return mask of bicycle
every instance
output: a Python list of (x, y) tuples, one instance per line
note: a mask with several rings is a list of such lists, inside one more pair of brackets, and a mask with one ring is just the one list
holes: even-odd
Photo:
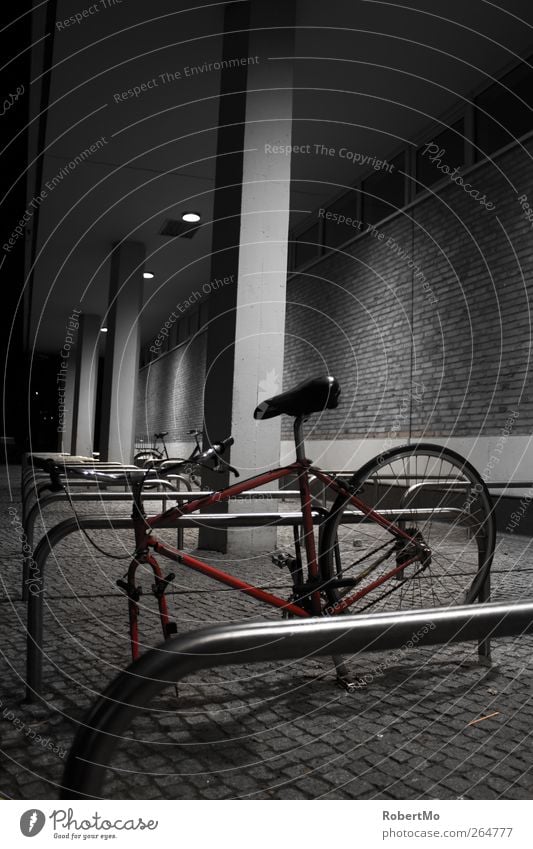
[[(145, 467), (146, 462), (155, 461), (159, 461), (165, 459), (169, 459), (168, 451), (165, 442), (165, 438), (168, 434), (168, 432), (163, 432), (154, 434), (153, 440), (151, 446), (147, 448), (143, 448), (134, 455), (134, 464), (142, 468)], [(162, 443), (162, 451), (157, 447), (160, 440)]]
[[(155, 582), (152, 589), (157, 600), (164, 638), (177, 632), (176, 624), (170, 621), (164, 593), (176, 575), (171, 572), (164, 578), (157, 556), (200, 573), (268, 605), (280, 609), (284, 616), (301, 618), (339, 615), (347, 611), (429, 608), (488, 601), (490, 589), (490, 569), (495, 546), (495, 525), (491, 501), (486, 485), (469, 461), (444, 446), (423, 443), (392, 448), (362, 466), (349, 479), (329, 476), (305, 457), (303, 423), (311, 414), (338, 407), (340, 388), (335, 377), (318, 377), (260, 403), (253, 416), (260, 421), (284, 414), (294, 417), (295, 461), (194, 499), (152, 517), (145, 516), (141, 496), (143, 485), (156, 473), (146, 469), (124, 473), (132, 490), (135, 549), (125, 579), (117, 582), (128, 598), (132, 659), (139, 658), (139, 620), (141, 589), (135, 581), (138, 567), (146, 564), (153, 571)], [(289, 572), (292, 590), (288, 599), (266, 591), (157, 538), (157, 527), (178, 527), (180, 519), (273, 482), (296, 477), (300, 494), (301, 522), (294, 530), (294, 551), (274, 554), (274, 562)], [(231, 436), (195, 456), (197, 466), (224, 468), (239, 474), (221, 458), (234, 441)], [(335, 496), (330, 509), (314, 507), (309, 482), (311, 474), (323, 483)], [(348, 685), (343, 659), (334, 657), (339, 682)], [(171, 473), (177, 465), (169, 460), (156, 474)], [(106, 473), (90, 470), (99, 479), (106, 480)], [(88, 476), (86, 467), (74, 473)], [(318, 525), (318, 544), (313, 530)]]
[[(198, 469), (193, 462), (195, 458), (201, 454), (202, 450), (200, 439), (203, 434), (201, 430), (195, 429), (187, 431), (187, 436), (193, 436), (196, 444), (188, 458), (170, 458), (165, 441), (168, 432), (155, 433), (153, 442), (150, 448), (142, 449), (134, 455), (134, 464), (145, 469), (151, 469), (160, 468), (168, 461), (180, 464), (180, 474), (188, 476), (191, 483), (195, 486), (200, 486), (200, 479), (197, 473)], [(157, 449), (158, 441), (162, 441), (162, 450)]]

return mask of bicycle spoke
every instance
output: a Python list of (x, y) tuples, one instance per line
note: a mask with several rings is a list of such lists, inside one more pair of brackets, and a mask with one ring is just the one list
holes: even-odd
[[(410, 562), (402, 572), (385, 580), (383, 584), (373, 589), (350, 608), (350, 612), (359, 612), (372, 606), (385, 610), (401, 607), (428, 607), (462, 603), (467, 591), (485, 558), (484, 541), (489, 541), (489, 556), (491, 552), (490, 537), (492, 525), (490, 502), (477, 473), (464, 459), (446, 449), (436, 446), (412, 446), (390, 452), (390, 457), (372, 467), (368, 464), (361, 479), (354, 478), (351, 483), (362, 501), (377, 512), (386, 509), (388, 518), (396, 512), (401, 518), (397, 525), (412, 536), (414, 542), (402, 544), (392, 543), (391, 554), (396, 546), (396, 561), (400, 566), (403, 558)], [(392, 564), (379, 562), (379, 553), (387, 544), (391, 546), (391, 532), (368, 519), (363, 524), (343, 523), (343, 514), (355, 512), (346, 499), (338, 499), (332, 510), (324, 537), (323, 567), (328, 574), (330, 558), (326, 549), (334, 539), (338, 547), (343, 575), (354, 568), (369, 568), (368, 585), (390, 572)], [(354, 544), (363, 549), (362, 554), (354, 559), (351, 554)], [(475, 500), (466, 500), (472, 491), (476, 492)]]

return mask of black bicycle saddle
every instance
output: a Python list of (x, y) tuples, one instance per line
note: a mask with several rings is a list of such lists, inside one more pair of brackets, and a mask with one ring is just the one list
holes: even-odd
[(341, 390), (338, 382), (333, 376), (321, 376), (304, 382), (290, 390), (263, 401), (257, 406), (254, 412), (254, 418), (262, 420), (285, 414), (296, 417), (309, 414), (327, 409), (333, 409), (337, 407)]

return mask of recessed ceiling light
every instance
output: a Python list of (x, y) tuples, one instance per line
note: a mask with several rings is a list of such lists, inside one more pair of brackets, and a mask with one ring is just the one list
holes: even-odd
[(102, 327), (99, 332), (106, 333), (108, 332), (108, 328), (106, 327)]
[(194, 223), (199, 222), (201, 217), (198, 213), (194, 212), (187, 212), (182, 215), (182, 220), (189, 223)]
[(143, 272), (143, 278), (146, 279), (153, 279), (155, 275), (154, 274), (154, 273), (148, 271), (144, 271), (146, 272)]

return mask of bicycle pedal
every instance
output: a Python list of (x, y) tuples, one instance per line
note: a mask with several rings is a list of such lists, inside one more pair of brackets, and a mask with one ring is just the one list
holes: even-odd
[(289, 564), (289, 562), (293, 559), (289, 553), (281, 551), (274, 553), (271, 557), (271, 562), (280, 568), (286, 568)]
[(275, 552), (275, 553), (271, 555), (271, 562), (275, 565), (279, 566), (283, 559), (283, 553), (281, 552)]
[(174, 634), (177, 634), (177, 624), (174, 622), (169, 622), (165, 627), (165, 638), (167, 638)]

